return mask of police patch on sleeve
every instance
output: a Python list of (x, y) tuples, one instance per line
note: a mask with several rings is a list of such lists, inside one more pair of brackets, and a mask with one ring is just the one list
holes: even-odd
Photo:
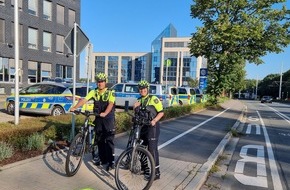
[(159, 103), (159, 99), (157, 97), (155, 100), (154, 98), (154, 103), (157, 104)]

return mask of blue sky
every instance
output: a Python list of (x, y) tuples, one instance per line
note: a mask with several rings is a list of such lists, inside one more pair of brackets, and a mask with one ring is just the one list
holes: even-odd
[[(128, 0), (123, 1), (117, 0), (108, 0), (104, 1), (98, 0), (81, 0), (81, 28), (89, 38), (94, 47), (94, 52), (151, 52), (151, 43), (170, 23), (174, 25), (177, 31), (178, 37), (190, 37), (192, 33), (196, 31), (196, 26), (201, 26), (201, 23), (197, 20), (192, 19), (190, 16), (190, 5), (192, 4), (192, 0), (148, 0), (144, 1)], [(254, 64), (247, 64), (246, 68), (247, 74), (246, 78), (253, 79), (262, 79), (269, 74), (280, 73), (282, 66), (284, 72), (290, 69), (290, 46), (287, 47), (284, 53), (266, 55), (263, 59), (265, 63), (258, 66)], [(81, 77), (85, 77), (84, 50), (81, 55)], [(288, 0), (287, 4), (287, 8), (290, 9), (290, 3)]]

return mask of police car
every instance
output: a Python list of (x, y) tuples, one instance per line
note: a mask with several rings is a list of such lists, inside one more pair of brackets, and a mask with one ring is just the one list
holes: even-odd
[[(44, 82), (42, 83), (38, 83), (27, 87), (20, 90), (19, 95), (19, 111), (22, 112), (41, 114), (48, 115), (52, 115), (54, 116), (64, 114), (69, 112), (69, 110), (73, 103), (73, 84), (62, 83), (48, 82)], [(82, 99), (86, 95), (87, 91), (86, 84), (76, 84), (76, 94), (75, 98), (76, 102)], [(13, 95), (6, 98), (5, 106), (8, 114), (14, 114), (15, 104), (15, 99), (14, 95)], [(83, 105), (83, 109), (93, 110), (93, 102), (88, 102), (87, 105)], [(89, 88), (92, 89), (96, 88), (96, 84), (90, 84)]]
[[(119, 83), (114, 85), (111, 89), (115, 91), (115, 102), (116, 106), (124, 107), (126, 102), (128, 102), (128, 107), (133, 107), (134, 104), (140, 96), (139, 90), (138, 87), (138, 83), (130, 82), (128, 83)], [(167, 92), (166, 94), (166, 89), (165, 85), (157, 84), (150, 84), (149, 89), (149, 94), (157, 96), (162, 102), (163, 106), (163, 108), (165, 108), (169, 107), (169, 96)]]

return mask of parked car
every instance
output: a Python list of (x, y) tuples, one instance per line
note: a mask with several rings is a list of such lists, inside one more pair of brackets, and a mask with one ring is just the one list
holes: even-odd
[(183, 105), (192, 104), (196, 103), (196, 95), (195, 97), (196, 92), (195, 92), (194, 88), (188, 87), (177, 87), (178, 100), (179, 104), (179, 105)]
[(271, 96), (263, 96), (261, 99), (261, 103), (272, 103), (273, 100)]
[(175, 106), (180, 105), (179, 102), (179, 97), (177, 92), (177, 88), (173, 86), (169, 87), (168, 86), (169, 101), (169, 107), (171, 106)]
[[(40, 83), (37, 83), (22, 89), (19, 92), (19, 111), (21, 112), (34, 113), (48, 115), (54, 115), (52, 116), (64, 114), (69, 112), (69, 110), (73, 103), (73, 85), (71, 84), (50, 82), (44, 82)], [(75, 98), (76, 102), (84, 98), (87, 92), (87, 88), (86, 84), (76, 84), (76, 94)], [(5, 106), (8, 114), (14, 114), (15, 106), (15, 97), (16, 96), (12, 95), (6, 98)], [(86, 105), (85, 104), (82, 109), (93, 110), (93, 102), (89, 101)], [(96, 85), (92, 84), (88, 88), (92, 89), (96, 88)]]
[[(111, 89), (115, 91), (116, 105), (117, 106), (123, 107), (125, 106), (125, 102), (128, 101), (128, 106), (132, 108), (134, 104), (140, 96), (138, 87), (138, 83), (131, 82), (129, 83), (120, 83), (113, 85)], [(169, 106), (169, 96), (164, 85), (158, 84), (150, 84), (149, 89), (149, 94), (157, 96), (162, 102), (164, 108), (170, 107)]]
[(204, 101), (204, 95), (202, 90), (198, 88), (194, 88), (194, 89), (196, 93), (196, 102), (199, 103), (200, 103)]

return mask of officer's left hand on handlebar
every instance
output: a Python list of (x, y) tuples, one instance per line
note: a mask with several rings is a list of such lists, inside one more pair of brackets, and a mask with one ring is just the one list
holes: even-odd
[(99, 116), (101, 117), (105, 117), (107, 114), (103, 112), (102, 113), (101, 112)]
[(71, 107), (70, 110), (70, 112), (74, 112), (76, 109), (77, 108)]

